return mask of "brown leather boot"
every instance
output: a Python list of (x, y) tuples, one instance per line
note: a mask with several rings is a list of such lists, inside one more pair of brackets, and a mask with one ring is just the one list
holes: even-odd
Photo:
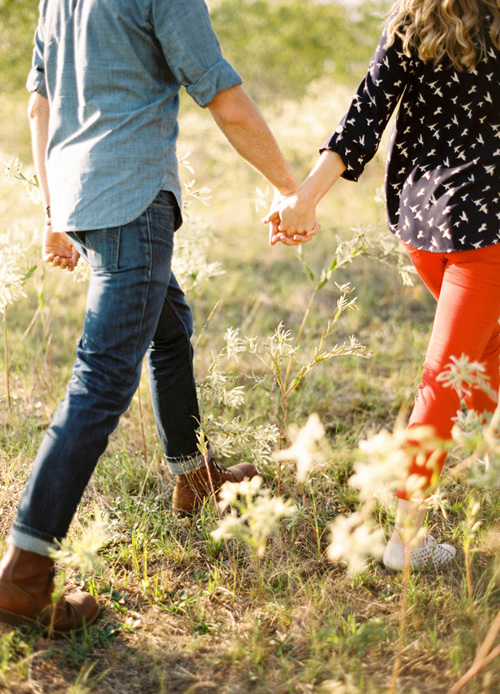
[[(189, 515), (196, 511), (202, 504), (203, 500), (212, 496), (212, 488), (206, 466), (204, 466), (192, 472), (176, 476), (176, 483), (173, 493), (172, 506), (173, 510), (181, 515)], [(216, 494), (226, 481), (237, 483), (242, 481), (246, 478), (250, 479), (259, 474), (257, 470), (251, 463), (241, 463), (225, 469), (212, 459), (209, 464), (213, 487)]]
[(44, 631), (48, 632), (48, 636), (66, 633), (73, 630), (78, 631), (94, 622), (99, 614), (99, 607), (97, 602), (90, 594), (81, 592), (62, 597), (57, 603), (53, 603), (52, 594), (54, 587), (54, 562), (51, 558), (10, 546), (0, 565), (0, 621), (15, 626), (28, 623), (43, 627)]

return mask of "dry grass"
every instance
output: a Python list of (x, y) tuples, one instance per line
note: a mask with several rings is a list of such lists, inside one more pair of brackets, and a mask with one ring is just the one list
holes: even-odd
[[(356, 510), (358, 499), (347, 483), (359, 438), (372, 429), (391, 425), (400, 410), (410, 406), (432, 317), (433, 303), (419, 288), (403, 289), (395, 272), (361, 258), (334, 277), (339, 284), (350, 280), (357, 289), (359, 311), (343, 315), (334, 339), (340, 341), (353, 333), (374, 352), (368, 362), (347, 358), (322, 365), (311, 373), (290, 400), (290, 422), (303, 423), (312, 410), (320, 413), (332, 448), (330, 457), (305, 487), (321, 539), (319, 549), (292, 466), (284, 468), (282, 494), (295, 500), (298, 510), (271, 539), (260, 567), (244, 543), (230, 540), (231, 562), (224, 545), (209, 536), (216, 523), (213, 508), (192, 520), (180, 520), (169, 510), (172, 482), (162, 463), (145, 382), (121, 423), (88, 488), (70, 532), (78, 538), (92, 521), (94, 504), (109, 515), (109, 539), (101, 553), (106, 565), (101, 573), (84, 576), (66, 568), (68, 589), (85, 587), (97, 595), (104, 612), (98, 623), (80, 637), (48, 642), (32, 630), (0, 628), (0, 690), (14, 694), (132, 694), (289, 693), (381, 694), (389, 691), (400, 620), (401, 578), (375, 561), (353, 580), (341, 564), (325, 560), (329, 524), (337, 514)], [(223, 333), (231, 326), (250, 336), (269, 336), (281, 319), (296, 333), (312, 289), (290, 249), (268, 249), (252, 201), (258, 179), (203, 135), (209, 120), (195, 121), (191, 113), (182, 128), (184, 152), (195, 139), (208, 143), (203, 152), (193, 151), (200, 183), (216, 182), (213, 206), (204, 212), (217, 232), (210, 255), (223, 263), (227, 275), (209, 281), (193, 300), (197, 330), (197, 378), (202, 382), (213, 355), (223, 347)], [(432, 516), (433, 533), (458, 545), (458, 558), (450, 569), (438, 574), (415, 573), (410, 580), (408, 621), (397, 688), (398, 694), (444, 694), (470, 663), (500, 604), (494, 557), (485, 536), (500, 514), (500, 496), (496, 490), (481, 490), (481, 529), (473, 544), (473, 615), (467, 597), (462, 546), (465, 511), (471, 488), (444, 477), (449, 517)], [(0, 491), (1, 537), (4, 541), (36, 450), (69, 374), (83, 314), (84, 288), (56, 271), (38, 271), (27, 287), (28, 297), (9, 308), (8, 321), (12, 408), (0, 410)], [(323, 206), (323, 234), (307, 250), (307, 261), (316, 272), (333, 253), (336, 232), (347, 236), (355, 222), (373, 223), (379, 213), (373, 199), (382, 164), (378, 158), (359, 187), (343, 183)], [(247, 385), (247, 403), (239, 414), (245, 427), (275, 420), (272, 403), (262, 391), (248, 386), (260, 371), (248, 357), (232, 365), (235, 384)], [(307, 354), (334, 310), (339, 291), (332, 282), (319, 294), (302, 347)], [(23, 192), (4, 186), (0, 203), (10, 226), (19, 215), (36, 224), (37, 212), (21, 204)], [(496, 661), (466, 688), (467, 694), (495, 694), (500, 670)], [(276, 467), (268, 458), (259, 464), (267, 486), (276, 490)], [(235, 439), (231, 462), (251, 458), (251, 449)], [(228, 419), (238, 413), (212, 402), (209, 411)], [(376, 508), (377, 524), (386, 530), (392, 521), (386, 510)], [(296, 155), (298, 166), (306, 168), (315, 157), (300, 150)]]

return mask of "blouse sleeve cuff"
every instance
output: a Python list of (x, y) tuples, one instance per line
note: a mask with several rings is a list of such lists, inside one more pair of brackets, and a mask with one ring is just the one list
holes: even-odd
[(324, 142), (320, 148), (320, 153), (326, 150), (334, 151), (340, 156), (346, 167), (342, 175), (346, 180), (357, 182), (364, 170), (365, 166), (365, 161), (353, 147), (344, 141), (343, 132), (344, 134), (344, 127), (341, 122), (336, 128), (331, 136)]

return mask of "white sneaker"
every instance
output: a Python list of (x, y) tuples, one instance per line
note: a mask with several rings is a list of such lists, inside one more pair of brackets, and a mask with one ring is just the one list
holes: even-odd
[[(456, 549), (452, 545), (446, 544), (438, 544), (432, 536), (426, 535), (423, 547), (415, 548), (411, 549), (411, 566), (415, 569), (422, 568), (428, 566), (441, 567), (451, 562), (456, 553)], [(402, 570), (404, 567), (404, 558), (403, 545), (388, 541), (383, 557), (383, 562), (386, 568), (394, 570)]]

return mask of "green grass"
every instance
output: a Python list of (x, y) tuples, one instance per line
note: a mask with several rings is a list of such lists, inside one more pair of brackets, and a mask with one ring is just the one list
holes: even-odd
[[(104, 570), (86, 575), (64, 566), (69, 588), (88, 588), (103, 605), (103, 617), (82, 636), (51, 642), (32, 630), (0, 627), (0, 691), (16, 693), (158, 693), (287, 694), (292, 693), (381, 694), (389, 691), (396, 645), (401, 638), (402, 660), (396, 691), (400, 694), (444, 694), (473, 661), (476, 651), (500, 605), (495, 556), (487, 538), (499, 515), (500, 496), (496, 490), (479, 490), (481, 528), (472, 544), (472, 605), (468, 597), (463, 555), (464, 524), (471, 487), (443, 477), (448, 509), (447, 518), (432, 513), (428, 521), (435, 535), (458, 546), (457, 559), (449, 569), (437, 574), (416, 573), (409, 577), (407, 631), (399, 629), (403, 578), (384, 569), (378, 560), (352, 580), (341, 562), (330, 563), (323, 552), (329, 542), (328, 525), (337, 515), (357, 509), (358, 497), (348, 484), (359, 439), (383, 427), (391, 428), (397, 415), (411, 406), (432, 320), (433, 302), (419, 286), (404, 288), (394, 269), (360, 257), (338, 272), (319, 294), (301, 343), (300, 358), (306, 361), (328, 320), (335, 314), (340, 284), (350, 281), (358, 298), (358, 309), (342, 314), (331, 340), (339, 343), (353, 334), (372, 352), (370, 359), (343, 357), (316, 366), (289, 399), (289, 423), (303, 425), (311, 411), (320, 413), (331, 449), (326, 461), (306, 482), (304, 498), (292, 464), (284, 464), (280, 492), (297, 503), (297, 514), (281, 523), (259, 564), (243, 541), (215, 542), (210, 534), (217, 522), (214, 510), (209, 508), (192, 520), (178, 519), (170, 510), (172, 480), (162, 461), (145, 379), (100, 462), (71, 528), (71, 538), (81, 537), (93, 518), (95, 505), (109, 516), (109, 539), (101, 551)], [(313, 289), (292, 249), (269, 248), (252, 202), (259, 179), (228, 153), (221, 165), (215, 135), (202, 155), (196, 154), (198, 183), (216, 183), (211, 208), (196, 208), (216, 229), (209, 259), (222, 262), (226, 274), (202, 285), (194, 299), (197, 380), (202, 383), (214, 356), (223, 348), (226, 328), (238, 328), (243, 335), (267, 337), (281, 320), (295, 336)], [(1, 539), (5, 539), (40, 439), (68, 379), (83, 318), (85, 286), (56, 270), (39, 268), (25, 286), (27, 297), (8, 307), (7, 317), (11, 410), (3, 397), (0, 415)], [(373, 199), (380, 181), (381, 161), (378, 157), (359, 186), (342, 182), (322, 205), (322, 234), (303, 250), (308, 264), (316, 272), (333, 258), (338, 233), (347, 238), (356, 222), (379, 224), (380, 211)], [(209, 398), (204, 411), (228, 420), (238, 414), (244, 431), (276, 420), (272, 399), (252, 380), (267, 373), (254, 357), (244, 355), (239, 363), (219, 361), (237, 384), (246, 386), (246, 404), (238, 411)], [(3, 233), (19, 221), (29, 228), (41, 219), (18, 185), (2, 184)], [(466, 687), (467, 694), (494, 694), (500, 667), (496, 660)], [(198, 122), (190, 112), (182, 129), (184, 151), (209, 124), (204, 113)], [(254, 446), (238, 438), (232, 441), (228, 463), (252, 459)], [(268, 489), (277, 490), (277, 464), (266, 457), (258, 462)], [(378, 506), (373, 514), (377, 524), (388, 532), (392, 513)], [(316, 154), (299, 150), (295, 157), (305, 168)], [(305, 498), (314, 518), (319, 545), (308, 515)]]

